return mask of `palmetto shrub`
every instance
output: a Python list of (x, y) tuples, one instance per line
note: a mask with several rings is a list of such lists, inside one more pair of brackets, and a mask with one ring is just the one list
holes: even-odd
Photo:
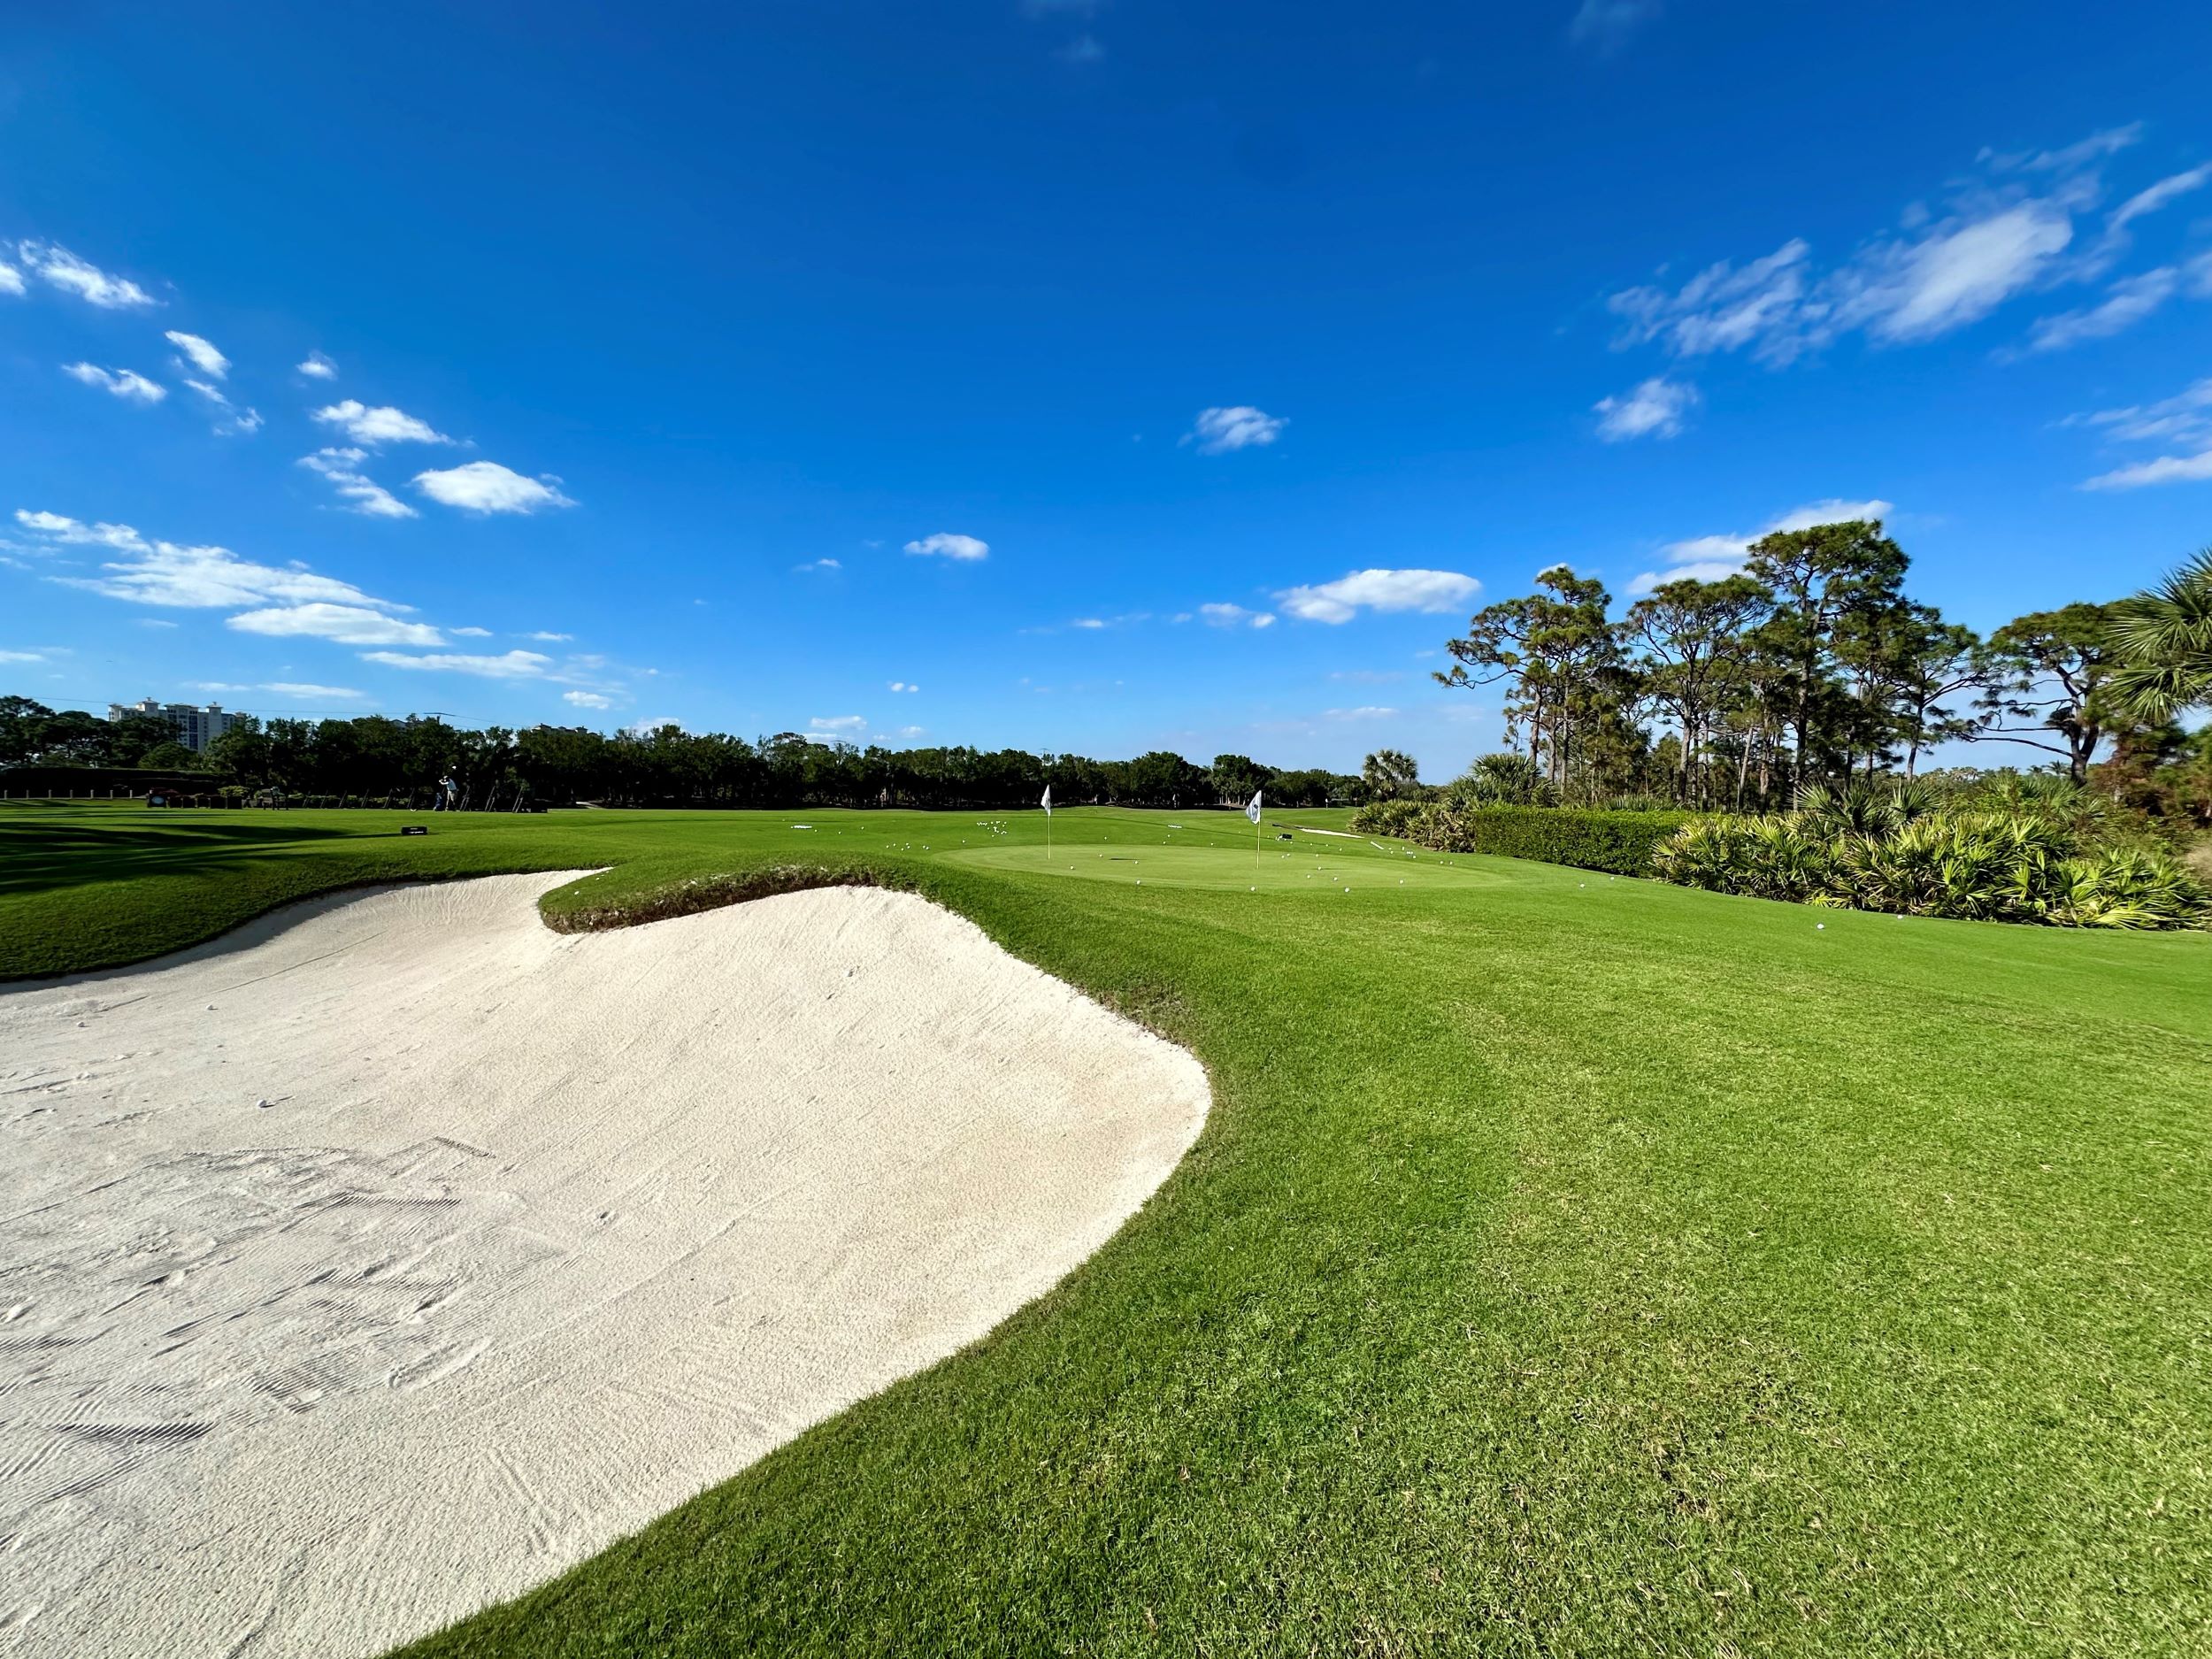
[(1896, 793), (1886, 803), (1871, 793), (1855, 800), (1834, 792), (1810, 797), (1796, 812), (1763, 818), (1701, 820), (1683, 826), (1654, 851), (1653, 867), (1663, 879), (1713, 891), (1901, 914), (2075, 926), (2166, 928), (2212, 926), (2212, 893), (2185, 866), (2158, 850), (2102, 841), (2073, 814), (1931, 810)]
[(1409, 833), (1412, 823), (1427, 803), (1420, 800), (1400, 797), (1368, 803), (1357, 810), (1348, 822), (1352, 829), (1364, 833), (1403, 837)]

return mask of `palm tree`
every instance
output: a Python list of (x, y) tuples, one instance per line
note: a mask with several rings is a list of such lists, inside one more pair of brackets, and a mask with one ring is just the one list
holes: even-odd
[(2167, 721), (2185, 709), (2212, 703), (2212, 549), (2207, 549), (2154, 588), (2114, 607), (2112, 634), (2117, 657), (2108, 683), (2111, 696), (2129, 715), (2146, 722)]

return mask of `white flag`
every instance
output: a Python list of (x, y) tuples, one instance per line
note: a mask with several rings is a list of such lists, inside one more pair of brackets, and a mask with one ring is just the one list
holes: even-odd
[(1048, 817), (1051, 816), (1052, 809), (1051, 791), (1048, 784), (1044, 790), (1041, 801), (1042, 809)]
[(1249, 822), (1256, 826), (1261, 822), (1262, 813), (1262, 794), (1257, 790), (1246, 807), (1244, 814)]

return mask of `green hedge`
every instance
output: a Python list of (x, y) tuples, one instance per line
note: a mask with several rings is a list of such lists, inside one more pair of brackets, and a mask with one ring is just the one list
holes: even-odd
[(1519, 857), (1630, 876), (1652, 875), (1654, 849), (1699, 815), (1685, 811), (1623, 811), (1535, 807), (1494, 806), (1457, 809), (1440, 802), (1417, 813), (1405, 833), (1415, 841), (1437, 850)]

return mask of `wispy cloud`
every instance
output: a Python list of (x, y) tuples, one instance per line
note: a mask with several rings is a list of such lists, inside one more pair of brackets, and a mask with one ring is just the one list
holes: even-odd
[(287, 695), (315, 700), (353, 701), (365, 700), (366, 694), (355, 688), (308, 682), (283, 681), (265, 683), (257, 688)]
[(2087, 480), (2081, 488), (2092, 490), (2129, 489), (2159, 485), (2212, 480), (2212, 448), (2193, 455), (2160, 457), (2145, 462), (2130, 465)]
[(496, 656), (442, 653), (414, 655), (388, 651), (362, 652), (362, 660), (381, 665), (411, 671), (453, 672), (483, 678), (505, 680), (544, 678), (552, 666), (552, 659), (541, 654), (518, 649)]
[(2124, 230), (2131, 221), (2156, 211), (2179, 197), (2205, 187), (2212, 179), (2212, 162), (2162, 179), (2128, 199), (2112, 213), (2107, 224), (2113, 230)]
[(1209, 407), (1200, 411), (1191, 430), (1179, 442), (1184, 444), (1195, 444), (1201, 455), (1217, 455), (1273, 444), (1288, 423), (1287, 418), (1271, 416), (1254, 406)]
[(1605, 54), (1618, 50), (1639, 29), (1659, 16), (1663, 9), (1660, 0), (1583, 0), (1569, 26), (1570, 40)]
[(918, 692), (920, 687), (912, 683), (896, 680), (887, 682), (887, 689), (895, 693), (902, 694), (913, 694)]
[(2212, 480), (2212, 376), (2200, 379), (2177, 395), (2150, 404), (2118, 407), (2070, 419), (2066, 424), (2093, 426), (2115, 441), (2170, 445), (2183, 450), (2120, 466), (2085, 480), (2083, 489), (2121, 490)]
[(337, 378), (338, 367), (335, 362), (319, 350), (312, 350), (306, 358), (296, 365), (296, 372), (308, 378), (326, 380)]
[(104, 390), (122, 400), (149, 405), (160, 402), (168, 395), (166, 388), (130, 370), (104, 368), (88, 362), (81, 361), (63, 365), (63, 372), (84, 384)]
[(27, 293), (27, 287), (21, 270), (4, 258), (0, 258), (0, 293), (20, 297)]
[(1618, 348), (1655, 342), (1681, 358), (1741, 350), (1770, 365), (1785, 365), (1855, 332), (1878, 346), (1904, 345), (1934, 339), (1980, 321), (2017, 295), (2099, 277), (2124, 247), (2126, 225), (2207, 181), (2194, 169), (2140, 191), (2111, 215), (2087, 250), (2076, 251), (2077, 219), (2093, 211), (2103, 193), (2098, 166), (2136, 138), (2136, 129), (2122, 127), (2058, 150), (2024, 156), (1982, 155), (1982, 176), (1959, 190), (1940, 216), (1916, 206), (1901, 217), (1898, 229), (1872, 237), (1840, 263), (1821, 271), (1805, 239), (1790, 238), (1773, 252), (1740, 265), (1726, 259), (1706, 266), (1678, 288), (1655, 282), (1618, 291), (1607, 303), (1621, 324)]
[(211, 342), (202, 336), (180, 330), (165, 331), (165, 338), (176, 347), (198, 372), (211, 380), (219, 380), (227, 378), (230, 365), (229, 360)]
[(113, 310), (147, 308), (157, 303), (155, 297), (134, 281), (111, 275), (55, 243), (25, 240), (17, 244), (17, 251), (26, 268), (52, 288), (72, 294), (97, 308)]
[(1245, 627), (1263, 629), (1273, 625), (1277, 618), (1271, 612), (1255, 611), (1232, 603), (1217, 602), (1200, 604), (1197, 614), (1208, 626), (1218, 627)]
[(1886, 518), (1893, 510), (1893, 503), (1884, 500), (1830, 498), (1799, 505), (1778, 516), (1751, 534), (1708, 534), (1671, 542), (1660, 549), (1666, 568), (1640, 573), (1627, 585), (1630, 595), (1641, 595), (1663, 584), (1679, 580), (1715, 581), (1740, 572), (1750, 544), (1765, 534), (1827, 524)]
[(1443, 613), (1461, 609), (1480, 590), (1479, 581), (1461, 572), (1417, 568), (1413, 569), (1369, 569), (1352, 572), (1333, 582), (1291, 588), (1276, 595), (1283, 611), (1298, 618), (1333, 625), (1348, 622), (1363, 609), (1381, 612), (1413, 611)]
[(602, 694), (580, 690), (572, 690), (563, 693), (563, 700), (573, 706), (585, 709), (603, 710), (612, 707), (611, 699)]
[(810, 731), (842, 735), (854, 735), (864, 732), (868, 725), (865, 717), (856, 714), (833, 717), (815, 717), (809, 721)]
[(2032, 326), (2028, 349), (2039, 352), (2062, 349), (2088, 340), (2102, 338), (2119, 334), (2160, 309), (2183, 286), (2183, 271), (2169, 265), (2112, 282), (2103, 301), (2096, 305), (2038, 319)]
[(2069, 425), (2090, 425), (2106, 429), (2112, 437), (2131, 442), (2212, 442), (2212, 376), (2198, 380), (2179, 394), (2150, 404), (2114, 408), (2069, 419)]
[(545, 509), (571, 507), (576, 504), (556, 488), (560, 480), (549, 474), (540, 479), (528, 478), (495, 463), (477, 460), (450, 469), (425, 471), (412, 480), (419, 493), (443, 504), (480, 516), (496, 514), (531, 514)]
[(145, 536), (127, 524), (82, 521), (50, 511), (18, 510), (14, 519), (23, 531), (51, 547), (99, 549), (117, 557), (100, 565), (101, 574), (92, 577), (58, 577), (54, 580), (121, 600), (156, 607), (212, 609), (326, 604), (380, 613), (403, 612), (410, 608), (369, 595), (353, 584), (317, 573), (303, 565), (273, 566), (245, 559), (221, 546), (180, 544)]
[(221, 413), (212, 431), (218, 435), (245, 435), (258, 431), (264, 420), (256, 409), (236, 405), (219, 388), (207, 381), (188, 377), (184, 384)]
[(941, 557), (960, 562), (980, 561), (987, 557), (990, 549), (987, 542), (970, 535), (950, 533), (936, 533), (904, 544), (903, 550), (908, 556)]
[(1683, 431), (1686, 419), (1701, 400), (1695, 385), (1656, 376), (1644, 380), (1626, 393), (1601, 399), (1593, 411), (1598, 415), (1598, 434), (1609, 443), (1648, 436), (1670, 439)]
[(326, 478), (347, 504), (343, 510), (365, 516), (396, 518), (418, 518), (417, 509), (400, 500), (358, 470), (367, 453), (358, 447), (328, 447), (299, 459), (297, 465)]
[(806, 572), (831, 572), (841, 570), (841, 562), (833, 557), (824, 557), (793, 566), (795, 573)]
[(311, 418), (319, 423), (336, 426), (357, 444), (373, 448), (396, 442), (444, 445), (454, 442), (422, 420), (392, 406), (368, 406), (357, 400), (349, 399), (314, 411)]
[(318, 638), (347, 644), (435, 646), (444, 643), (438, 629), (428, 625), (407, 620), (365, 605), (315, 602), (248, 611), (228, 618), (227, 626), (237, 631), (267, 636)]

